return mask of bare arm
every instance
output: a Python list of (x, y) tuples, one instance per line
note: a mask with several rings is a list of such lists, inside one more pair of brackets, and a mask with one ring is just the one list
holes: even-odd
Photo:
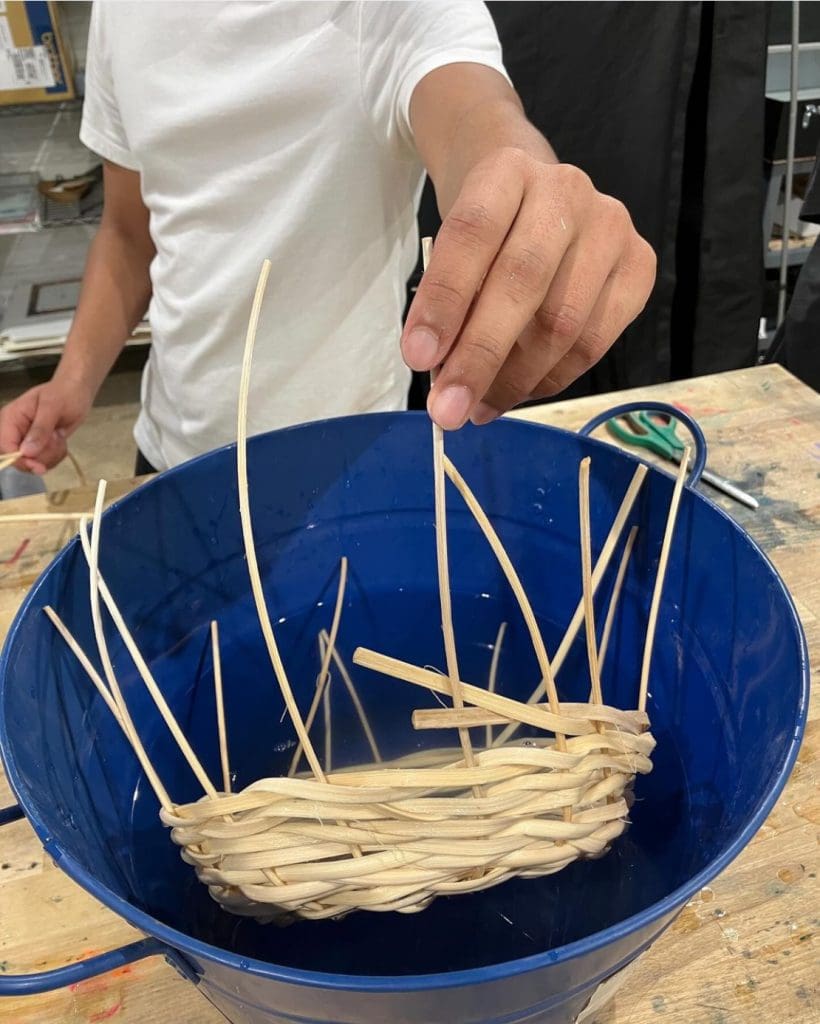
[(444, 362), (430, 397), (430, 414), (445, 428), (459, 428), (468, 418), (483, 424), (525, 399), (556, 394), (598, 360), (642, 309), (654, 283), (655, 257), (650, 247), (636, 232), (622, 203), (597, 191), (582, 170), (559, 162), (544, 137), (527, 121), (517, 96), (501, 74), (477, 64), (453, 64), (433, 71), (418, 83), (409, 110), (417, 147), (433, 181), (443, 221), (428, 271), (411, 307), (401, 342), (405, 359), (412, 368), (422, 371)]
[(100, 227), (90, 247), (78, 306), (63, 353), (51, 381), (31, 389), (0, 411), (0, 451), (23, 450), (20, 466), (40, 473), (59, 462), (65, 454), (67, 437), (83, 422), (103, 381), (147, 307), (151, 293), (149, 267), (155, 251), (149, 234), (148, 212), (141, 198), (139, 174), (108, 162), (104, 168), (105, 201)]
[(148, 211), (141, 198), (139, 173), (108, 162), (104, 166), (105, 203), (100, 227), (90, 247), (77, 310), (55, 378), (74, 383), (95, 395), (128, 338), (145, 313), (151, 294), (149, 267), (155, 251), (149, 232)]
[(452, 207), (469, 172), (483, 159), (504, 147), (516, 148), (548, 164), (558, 164), (558, 159), (548, 141), (526, 120), (519, 97), (504, 78), (492, 69), (477, 64), (456, 64), (441, 68), (422, 79), (411, 98), (411, 118), (419, 153), (433, 181), (441, 214), (444, 218)]

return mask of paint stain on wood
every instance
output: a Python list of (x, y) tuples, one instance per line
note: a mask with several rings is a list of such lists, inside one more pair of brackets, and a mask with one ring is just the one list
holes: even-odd
[(12, 555), (7, 559), (0, 563), (3, 566), (13, 566), (22, 556), (30, 544), (30, 538), (25, 538), (18, 546)]
[(805, 868), (802, 864), (798, 864), (781, 868), (777, 873), (778, 879), (786, 885), (791, 885), (800, 880), (805, 874)]
[[(125, 1007), (125, 992), (123, 988), (123, 980), (133, 973), (133, 967), (128, 965), (109, 972), (102, 976), (75, 983), (69, 987), (75, 1002), (77, 1012), (90, 1024), (101, 1024), (118, 1016)], [(76, 959), (83, 960), (98, 955), (101, 951), (94, 949), (85, 949)]]
[(119, 1001), (107, 1009), (91, 1014), (88, 1019), (90, 1024), (98, 1024), (103, 1021), (110, 1019), (117, 1015), (124, 1007), (124, 998), (121, 998)]

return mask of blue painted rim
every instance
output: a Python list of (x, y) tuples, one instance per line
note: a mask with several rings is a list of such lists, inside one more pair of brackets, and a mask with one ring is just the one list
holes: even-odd
[[(795, 730), (771, 789), (740, 833), (725, 850), (685, 884), (646, 909), (606, 929), (572, 943), (525, 958), (457, 972), (404, 976), (362, 976), (325, 973), (286, 968), (229, 952), (196, 939), (166, 925), (116, 895), (59, 848), (40, 817), (26, 806), (9, 742), (3, 707), (0, 702), (0, 751), (10, 785), (46, 851), (72, 880), (140, 931), (167, 943), (173, 950), (242, 972), (284, 983), (322, 989), (375, 993), (415, 992), (470, 986), (503, 980), (593, 952), (611, 944), (681, 908), (698, 891), (725, 869), (742, 851), (766, 820), (786, 785), (798, 754), (807, 721), (810, 679), (808, 651), (805, 636), (794, 602), (777, 570), (755, 541), (721, 508), (698, 491), (690, 490), (691, 500), (708, 503), (713, 513), (722, 516), (766, 564), (789, 610), (800, 648), (801, 677), (800, 698), (795, 721)], [(40, 588), (48, 566), (33, 586), (16, 615), (0, 657), (0, 677), (6, 677), (8, 654), (22, 621)], [(561, 428), (502, 418), (489, 429), (545, 430), (575, 438), (579, 436)], [(583, 441), (635, 463), (649, 466), (649, 472), (670, 476), (650, 463), (598, 439), (586, 436)], [(426, 413), (367, 413), (387, 421)], [(114, 502), (104, 514), (110, 515), (137, 491)], [(208, 458), (212, 453), (205, 453), (186, 464), (192, 464)], [(331, 427), (337, 420), (351, 416), (321, 421)], [(157, 477), (142, 486), (151, 487), (157, 484)], [(219, 451), (233, 450), (235, 445), (226, 445)], [(283, 432), (300, 429), (291, 426)]]

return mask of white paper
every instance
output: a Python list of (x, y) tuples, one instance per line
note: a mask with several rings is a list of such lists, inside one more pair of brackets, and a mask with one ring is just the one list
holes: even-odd
[(0, 16), (0, 49), (10, 49), (14, 48), (14, 45), (7, 17), (3, 16)]

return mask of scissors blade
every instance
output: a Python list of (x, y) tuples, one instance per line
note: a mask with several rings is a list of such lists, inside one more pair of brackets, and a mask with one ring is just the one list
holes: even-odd
[[(749, 508), (756, 509), (760, 506), (758, 500), (731, 482), (708, 469), (704, 469), (701, 475), (701, 480), (727, 496)], [(679, 464), (682, 458), (682, 453), (675, 453), (671, 458)]]

